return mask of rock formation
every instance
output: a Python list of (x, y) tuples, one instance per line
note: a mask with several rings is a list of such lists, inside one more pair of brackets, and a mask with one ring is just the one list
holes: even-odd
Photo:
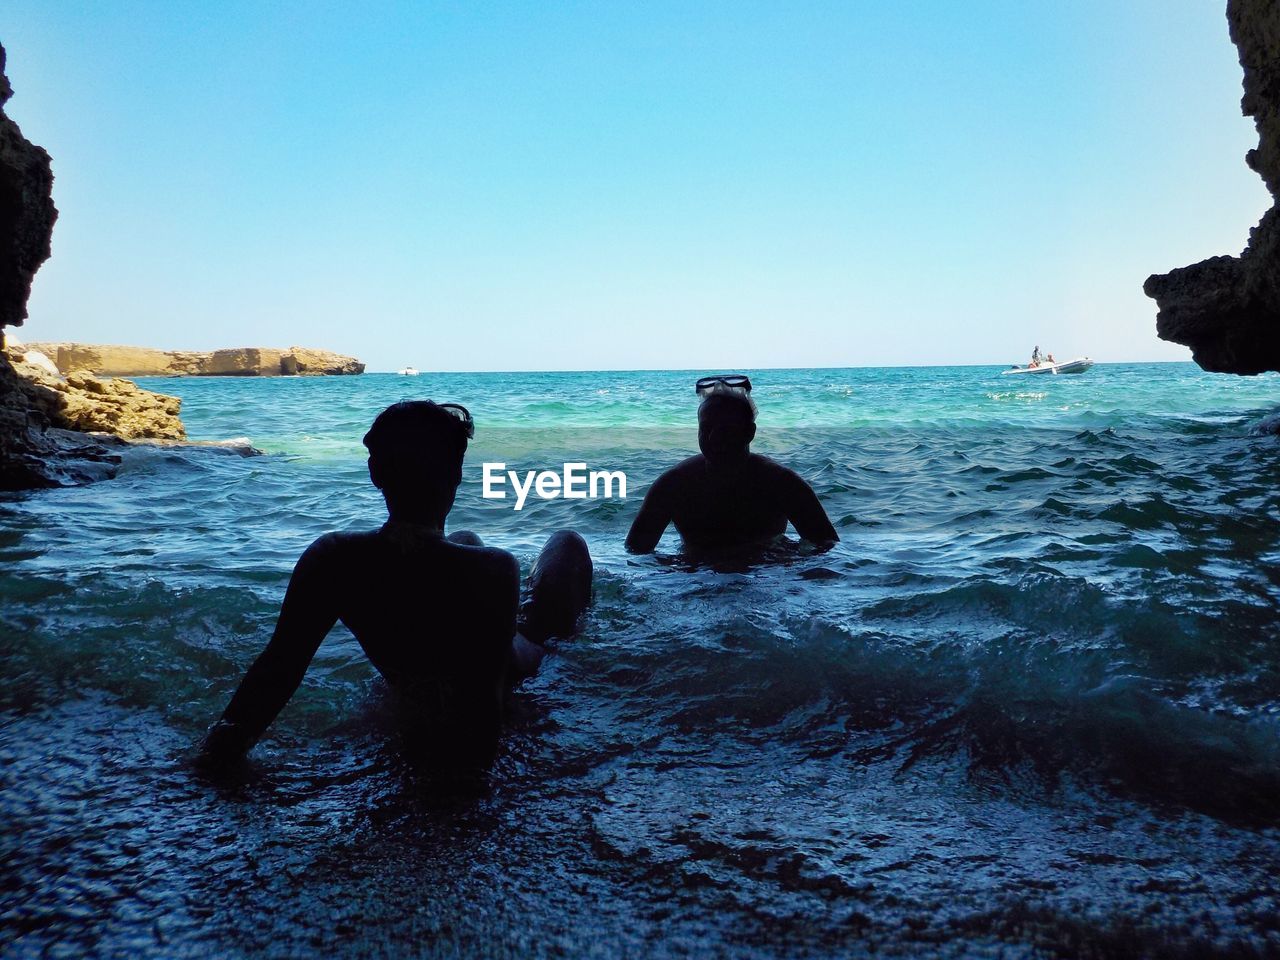
[[(33, 275), (50, 253), (50, 242), (56, 211), (52, 201), (52, 170), (48, 153), (26, 140), (18, 127), (3, 111), (13, 92), (4, 70), (6, 54), (0, 45), (0, 346), (3, 342), (5, 326), (20, 326), (27, 317), (26, 307)], [(0, 490), (54, 485), (71, 480), (92, 479), (110, 468), (112, 457), (102, 446), (87, 441), (80, 443), (48, 434), (48, 419), (32, 406), (18, 375), (0, 349)]]
[(65, 343), (32, 343), (30, 347), (48, 356), (63, 375), (85, 370), (98, 375), (117, 376), (268, 376), (291, 375), (351, 375), (363, 373), (365, 365), (356, 359), (330, 352), (299, 347), (283, 349), (250, 347), (217, 350), (210, 352), (186, 351), (167, 351), (138, 347)]
[(329, 352), (299, 347), (291, 347), (281, 359), (281, 373), (287, 375), (336, 375), (359, 374), (364, 372), (365, 364), (352, 358)]
[(87, 435), (80, 430), (106, 430), (126, 436), (182, 437), (175, 399), (150, 394), (122, 381), (101, 381), (84, 376), (62, 379), (31, 359), (19, 345), (6, 349), (5, 326), (20, 326), (27, 317), (26, 306), (34, 273), (50, 254), (50, 240), (56, 213), (51, 194), (53, 180), (48, 153), (27, 141), (3, 108), (13, 93), (4, 71), (5, 51), (0, 45), (0, 491), (52, 486), (102, 479), (112, 475), (121, 457), (108, 446), (120, 441)]
[[(1249, 242), (1240, 257), (1220, 256), (1147, 279), (1143, 290), (1158, 302), (1157, 333), (1163, 339), (1190, 346), (1195, 360), (1205, 370), (1246, 374), (1280, 369), (1280, 208), (1274, 204), (1251, 232)], [(1246, 154), (1246, 163), (1263, 178), (1275, 201), (1280, 189), (1280, 4), (1272, 0), (1228, 0), (1227, 15), (1231, 37), (1238, 49), (1244, 73), (1243, 113), (1254, 117), (1260, 145)]]
[(36, 411), (51, 427), (82, 432), (105, 432), (127, 440), (146, 439), (180, 440), (187, 436), (179, 415), (181, 401), (177, 398), (146, 391), (129, 381), (120, 379), (101, 379), (84, 371), (74, 372), (65, 377), (50, 372), (36, 359), (42, 355), (12, 342), (5, 347), (5, 357), (19, 377), (18, 388), (26, 397), (28, 411)]
[(26, 140), (15, 122), (4, 113), (4, 106), (12, 96), (13, 90), (4, 71), (6, 59), (4, 48), (0, 44), (0, 226), (0, 302), (0, 337), (5, 326), (21, 326), (27, 317), (27, 302), (33, 277), (40, 266), (50, 255), (50, 242), (57, 211), (52, 200), (52, 171), (50, 157), (44, 149)]

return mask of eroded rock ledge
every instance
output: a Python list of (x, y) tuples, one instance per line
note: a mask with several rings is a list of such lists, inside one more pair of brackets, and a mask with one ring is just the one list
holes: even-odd
[[(1158, 302), (1157, 333), (1163, 339), (1192, 347), (1194, 361), (1208, 371), (1248, 374), (1280, 369), (1280, 207), (1273, 205), (1250, 234), (1248, 245), (1239, 257), (1221, 256), (1146, 279), (1143, 290)], [(1275, 201), (1280, 189), (1280, 4), (1272, 0), (1228, 0), (1227, 15), (1231, 37), (1238, 49), (1244, 73), (1243, 113), (1254, 117), (1260, 145), (1246, 154), (1248, 166), (1261, 175)]]
[(64, 377), (39, 362), (42, 356), (31, 352), (10, 337), (4, 349), (5, 358), (19, 378), (18, 387), (25, 396), (29, 410), (38, 414), (49, 426), (66, 430), (107, 433), (127, 440), (150, 439), (181, 440), (187, 436), (179, 416), (181, 399), (145, 390), (128, 380), (112, 378), (100, 378), (83, 370), (73, 372)]
[(357, 359), (331, 352), (295, 346), (285, 349), (250, 347), (201, 352), (197, 351), (171, 351), (129, 346), (34, 342), (28, 347), (47, 356), (64, 376), (83, 371), (102, 376), (290, 376), (352, 375), (364, 373), (365, 365)]
[(48, 361), (10, 336), (0, 349), (0, 490), (9, 490), (68, 485), (113, 477), (121, 461), (121, 440), (180, 441), (187, 437), (179, 415), (181, 400), (148, 391), (125, 379), (99, 378), (83, 371), (64, 377), (49, 368)]

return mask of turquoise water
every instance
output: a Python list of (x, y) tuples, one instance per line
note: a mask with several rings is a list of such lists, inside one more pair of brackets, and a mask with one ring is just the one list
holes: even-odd
[[(651, 479), (696, 449), (694, 373), (508, 373), (267, 380), (199, 379), (140, 381), (179, 397), (192, 439), (247, 437), (268, 455), (244, 459), (216, 449), (133, 450), (112, 483), (0, 498), (0, 813), (0, 950), (34, 956), (51, 944), (107, 955), (311, 955), (336, 942), (372, 955), (813, 956), (879, 954), (1168, 956), (1277, 953), (1280, 763), (1280, 472), (1280, 441), (1253, 429), (1280, 404), (1280, 379), (1206, 375), (1190, 364), (1102, 365), (1079, 377), (1009, 378), (986, 367), (755, 371), (760, 450), (790, 464), (813, 484), (843, 539), (830, 553), (790, 549), (756, 565), (721, 570), (684, 561), (672, 531), (652, 558), (627, 556), (620, 543)], [(359, 439), (378, 409), (409, 396), (466, 403), (478, 425), (452, 521), (529, 562), (550, 531), (569, 526), (586, 535), (597, 564), (596, 597), (581, 632), (513, 697), (507, 740), (487, 788), (474, 794), (434, 782), (403, 760), (371, 670), (342, 627), (325, 642), (298, 694), (255, 753), (253, 776), (234, 786), (205, 782), (189, 767), (190, 750), (269, 635), (292, 562), (320, 532), (377, 526), (382, 502), (368, 482)], [(557, 470), (566, 459), (627, 473), (627, 500), (482, 500), (480, 463)]]

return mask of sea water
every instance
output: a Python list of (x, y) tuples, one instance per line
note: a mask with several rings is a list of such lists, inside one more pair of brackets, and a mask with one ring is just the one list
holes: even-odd
[[(751, 371), (760, 418), (756, 449), (792, 466), (815, 488), (842, 539), (830, 552), (799, 547), (728, 567), (685, 559), (671, 530), (654, 556), (628, 556), (621, 543), (650, 482), (696, 448), (695, 372), (508, 373), (336, 378), (143, 380), (144, 386), (180, 396), (192, 440), (246, 437), (266, 455), (244, 458), (213, 448), (135, 449), (112, 482), (0, 498), (0, 953), (121, 955), (629, 956), (1072, 955), (1250, 955), (1280, 952), (1277, 900), (1280, 808), (1280, 441), (1254, 429), (1280, 402), (1280, 378), (1206, 375), (1190, 364), (1100, 365), (1080, 377), (1001, 377), (998, 367)], [(485, 785), (444, 783), (406, 760), (375, 675), (346, 629), (334, 629), (240, 781), (209, 781), (190, 766), (191, 751), (267, 640), (294, 560), (323, 531), (375, 528), (385, 512), (368, 479), (360, 437), (380, 408), (405, 397), (464, 403), (477, 427), (451, 522), (517, 554), (525, 570), (550, 531), (568, 526), (585, 535), (596, 563), (595, 600), (581, 627), (512, 698), (503, 749)], [(488, 500), (481, 496), (481, 463), (503, 461), (511, 470), (560, 470), (566, 460), (626, 473), (628, 498)]]

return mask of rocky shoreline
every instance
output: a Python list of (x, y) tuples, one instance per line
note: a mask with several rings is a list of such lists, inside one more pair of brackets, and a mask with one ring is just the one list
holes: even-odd
[(54, 428), (92, 433), (108, 433), (126, 440), (145, 439), (184, 440), (187, 434), (179, 416), (181, 402), (178, 398), (145, 390), (127, 379), (101, 378), (86, 370), (77, 370), (65, 375), (53, 370), (45, 357), (10, 337), (3, 348), (6, 359), (18, 377), (17, 388), (25, 396), (27, 407)]
[[(236, 376), (343, 375), (363, 373), (364, 364), (353, 358), (309, 348), (243, 348), (202, 353), (74, 344), (42, 344), (44, 350), (33, 349), (6, 335), (6, 328), (21, 327), (28, 316), (27, 303), (34, 274), (51, 253), (50, 240), (58, 213), (52, 199), (53, 177), (50, 154), (28, 140), (3, 108), (14, 92), (5, 73), (6, 52), (0, 44), (0, 492), (83, 483), (113, 477), (131, 443), (164, 444), (188, 443), (180, 417), (180, 399), (142, 389), (119, 376), (232, 375)], [(243, 454), (255, 453), (247, 443), (192, 445)]]
[(355, 358), (323, 350), (295, 346), (284, 349), (261, 347), (247, 347), (202, 351), (170, 351), (132, 346), (34, 342), (27, 345), (28, 350), (44, 355), (64, 377), (82, 371), (99, 376), (320, 376), (357, 375), (364, 372), (365, 364)]
[(190, 442), (180, 417), (181, 399), (144, 389), (127, 379), (97, 376), (82, 369), (63, 376), (46, 356), (10, 336), (0, 339), (0, 428), (9, 432), (0, 449), (0, 491), (72, 485), (112, 478), (131, 449), (143, 446), (196, 447), (245, 456), (260, 454), (245, 440), (218, 442)]

